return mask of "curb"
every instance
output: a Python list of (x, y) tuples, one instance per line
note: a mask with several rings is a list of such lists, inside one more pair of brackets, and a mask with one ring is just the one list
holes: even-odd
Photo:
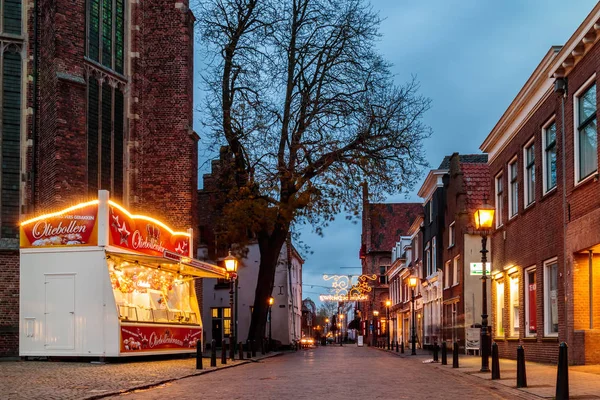
[(264, 359), (280, 356), (286, 353), (278, 352), (271, 354), (265, 355), (258, 358), (239, 360), (238, 359), (236, 364), (230, 364), (219, 367), (209, 367), (209, 369), (196, 370), (197, 372), (175, 378), (163, 380), (144, 385), (137, 386), (125, 389), (93, 395), (88, 397), (82, 397), (86, 400), (95, 400), (130, 393), (139, 390), (147, 390), (168, 383), (191, 377), (198, 376), (226, 369), (248, 364), (253, 363), (257, 363)]

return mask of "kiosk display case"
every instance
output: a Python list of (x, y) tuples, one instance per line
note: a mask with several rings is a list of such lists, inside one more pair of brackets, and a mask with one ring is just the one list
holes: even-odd
[(227, 278), (225, 268), (193, 259), (192, 230), (177, 232), (158, 220), (144, 215), (133, 215), (120, 205), (110, 200), (106, 191), (100, 191), (98, 199), (71, 207), (57, 212), (36, 217), (21, 223), (20, 326), (20, 356), (92, 356), (109, 357), (194, 352), (198, 341), (202, 340), (202, 324), (194, 282), (196, 278)]

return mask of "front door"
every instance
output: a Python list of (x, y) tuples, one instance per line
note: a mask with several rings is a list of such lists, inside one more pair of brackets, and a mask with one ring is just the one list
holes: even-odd
[(212, 322), (212, 337), (215, 341), (216, 348), (217, 347), (221, 347), (222, 343), (222, 320), (220, 319), (213, 319)]
[(57, 350), (74, 350), (75, 310), (75, 274), (53, 274), (51, 275), (45, 275), (45, 348)]

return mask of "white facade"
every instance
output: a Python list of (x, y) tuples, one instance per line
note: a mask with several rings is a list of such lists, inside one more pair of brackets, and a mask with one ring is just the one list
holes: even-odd
[[(304, 261), (292, 246), (289, 252), (285, 243), (281, 251), (276, 270), (272, 295), (274, 302), (272, 309), (272, 338), (285, 346), (301, 338), (302, 276), (302, 265)], [(250, 244), (248, 248), (248, 252), (245, 258), (240, 260), (238, 269), (237, 302), (237, 341), (246, 342), (251, 319), (251, 313), (254, 301), (260, 262), (260, 254), (258, 244)], [(217, 310), (229, 309), (230, 303), (230, 290), (228, 285), (219, 285), (216, 279), (203, 279), (203, 307), (204, 335), (205, 343), (210, 343), (213, 337), (219, 346), (223, 337), (227, 337), (227, 329), (223, 329), (223, 317), (213, 317), (220, 314)], [(267, 322), (265, 336), (268, 337), (269, 322)]]

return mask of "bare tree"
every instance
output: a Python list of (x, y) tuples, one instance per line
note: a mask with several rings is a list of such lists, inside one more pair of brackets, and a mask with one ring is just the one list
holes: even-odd
[(249, 338), (263, 338), (268, 308), (267, 300), (271, 293), (279, 253), (293, 223), (310, 223), (318, 233), (340, 212), (358, 216), (361, 182), (367, 182), (376, 196), (405, 191), (413, 185), (425, 163), (421, 141), (431, 133), (421, 121), (431, 102), (418, 94), (418, 84), (414, 79), (402, 86), (395, 85), (387, 63), (375, 49), (381, 19), (365, 0), (201, 0), (196, 12), (202, 41), (210, 58), (210, 67), (202, 74), (208, 93), (205, 108), (205, 126), (215, 145), (226, 143), (231, 154), (231, 183), (223, 207), (223, 218), (228, 220), (228, 243), (244, 243), (248, 229), (254, 233), (260, 248), (261, 260)]

